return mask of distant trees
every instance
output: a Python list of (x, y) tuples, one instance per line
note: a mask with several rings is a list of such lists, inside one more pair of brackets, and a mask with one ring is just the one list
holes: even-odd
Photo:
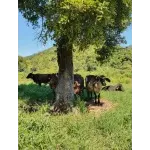
[(27, 63), (25, 59), (21, 56), (18, 56), (18, 71), (21, 72), (25, 71), (27, 68)]
[[(82, 71), (83, 72), (89, 71), (94, 71), (98, 70), (101, 66), (106, 66), (118, 69), (124, 69), (128, 68), (131, 69), (132, 63), (132, 47), (124, 47), (126, 48), (118, 47), (114, 48), (114, 52), (112, 54), (109, 58), (102, 62), (96, 60), (96, 59), (98, 56), (95, 52), (95, 50), (93, 46), (89, 46), (91, 47), (87, 49), (83, 52), (84, 51), (78, 51), (76, 47), (75, 49), (77, 50), (74, 52), (74, 57), (73, 61), (74, 65), (74, 72), (78, 72)], [(41, 56), (38, 54), (37, 54), (23, 58), (25, 61), (27, 65), (26, 69), (27, 71), (43, 73), (53, 73), (58, 72), (58, 67), (56, 54), (55, 50), (56, 48), (52, 51), (51, 49), (53, 48), (51, 48), (48, 50), (43, 51), (42, 56)], [(36, 62), (38, 61), (39, 63)]]

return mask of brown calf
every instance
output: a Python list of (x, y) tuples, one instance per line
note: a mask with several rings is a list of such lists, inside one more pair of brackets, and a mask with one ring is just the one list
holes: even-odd
[(79, 94), (80, 92), (80, 83), (79, 83), (76, 81), (75, 81), (73, 86), (74, 90), (74, 94)]

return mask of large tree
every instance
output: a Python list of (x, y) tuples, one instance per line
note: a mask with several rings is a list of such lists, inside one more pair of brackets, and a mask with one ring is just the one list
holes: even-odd
[(67, 112), (71, 107), (71, 101), (73, 98), (73, 50), (73, 46), (77, 45), (81, 51), (90, 45), (96, 45), (97, 47), (101, 47), (103, 53), (108, 55), (112, 47), (124, 41), (120, 35), (127, 27), (131, 22), (131, 8), (132, 4), (131, 0), (18, 0), (18, 7), (24, 18), (33, 25), (34, 29), (38, 28), (42, 29), (41, 30), (38, 35), (38, 39), (45, 44), (49, 39), (55, 40), (57, 47), (57, 54), (59, 70), (59, 79), (58, 84), (56, 90), (56, 96), (55, 111)]

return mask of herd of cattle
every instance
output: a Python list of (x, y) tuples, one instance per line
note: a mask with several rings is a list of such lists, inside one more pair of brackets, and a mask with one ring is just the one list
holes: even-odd
[[(92, 93), (94, 93), (95, 97), (94, 101), (96, 105), (97, 104), (100, 105), (100, 92), (101, 90), (110, 91), (124, 91), (122, 84), (111, 85), (106, 86), (106, 81), (109, 82), (111, 82), (111, 80), (103, 75), (98, 76), (96, 75), (88, 75), (85, 77), (85, 81), (84, 78), (79, 74), (74, 74), (74, 85), (73, 83), (74, 94), (76, 94), (81, 95), (81, 94), (86, 87), (89, 101), (92, 97)], [(40, 87), (42, 83), (47, 84), (49, 84), (52, 89), (53, 89), (55, 95), (55, 89), (57, 85), (58, 81), (58, 73), (48, 74), (37, 74), (29, 73), (27, 77), (25, 78), (29, 79), (29, 78), (33, 80), (37, 85), (38, 83)], [(85, 88), (84, 85), (84, 80), (85, 82)]]

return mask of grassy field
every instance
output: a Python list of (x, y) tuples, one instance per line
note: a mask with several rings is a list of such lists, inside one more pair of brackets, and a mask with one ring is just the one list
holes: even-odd
[[(98, 75), (103, 74), (111, 79), (111, 84), (122, 83), (125, 89), (125, 92), (111, 92), (101, 91), (101, 98), (106, 100), (115, 105), (115, 107), (106, 111), (101, 112), (100, 115), (95, 114), (87, 112), (82, 101), (77, 100), (77, 107), (79, 111), (70, 113), (65, 115), (57, 115), (55, 116), (50, 114), (49, 111), (51, 107), (51, 101), (53, 98), (52, 90), (47, 86), (43, 85), (40, 87), (31, 81), (26, 79), (27, 74), (31, 71), (18, 72), (18, 77), (18, 101), (19, 131), (18, 135), (19, 141), (19, 149), (22, 150), (131, 150), (132, 148), (132, 77), (131, 62), (120, 63), (123, 59), (126, 54), (130, 53), (131, 58), (131, 51), (123, 52), (111, 58), (106, 64), (99, 67), (94, 61), (91, 55), (92, 51), (91, 50), (89, 55), (84, 56), (86, 57), (90, 57), (90, 63), (83, 62), (79, 66), (77, 59), (82, 59), (77, 57), (74, 61), (76, 70), (75, 72), (80, 74), (84, 77), (88, 74), (96, 74)], [(55, 64), (50, 64), (50, 62), (43, 62), (48, 60), (48, 56), (54, 57), (43, 53), (50, 53), (48, 50), (46, 51), (28, 58), (28, 62), (30, 66), (37, 64), (38, 71), (36, 72), (43, 73), (54, 72), (58, 69), (54, 69)], [(88, 71), (92, 62), (97, 67), (92, 70)], [(81, 98), (83, 101), (87, 97), (86, 91), (85, 91)], [(56, 63), (54, 58), (50, 58), (52, 63)], [(45, 66), (47, 63), (50, 68), (46, 68)], [(42, 54), (42, 57), (37, 56)], [(42, 59), (39, 62), (38, 58)], [(45, 56), (45, 59), (41, 58)], [(35, 62), (38, 60), (38, 64)], [(80, 66), (81, 68), (77, 70)]]
[[(115, 103), (119, 104), (113, 109), (108, 111), (104, 111), (100, 116), (95, 116), (94, 114), (85, 112), (83, 113), (71, 113), (66, 115), (54, 116), (49, 114), (50, 103), (49, 103), (53, 96), (52, 92), (48, 86), (44, 86), (40, 87), (32, 83), (26, 83), (25, 81), (18, 85), (19, 109), (19, 149), (26, 150), (53, 150), (57, 149), (62, 150), (116, 150), (130, 150), (132, 142), (131, 132), (132, 128), (132, 102), (131, 98), (132, 92), (130, 84), (124, 84), (126, 91), (124, 92), (102, 92), (101, 97), (110, 101), (115, 104)], [(80, 104), (79, 107), (83, 107)], [(86, 94), (83, 96), (86, 97)]]

